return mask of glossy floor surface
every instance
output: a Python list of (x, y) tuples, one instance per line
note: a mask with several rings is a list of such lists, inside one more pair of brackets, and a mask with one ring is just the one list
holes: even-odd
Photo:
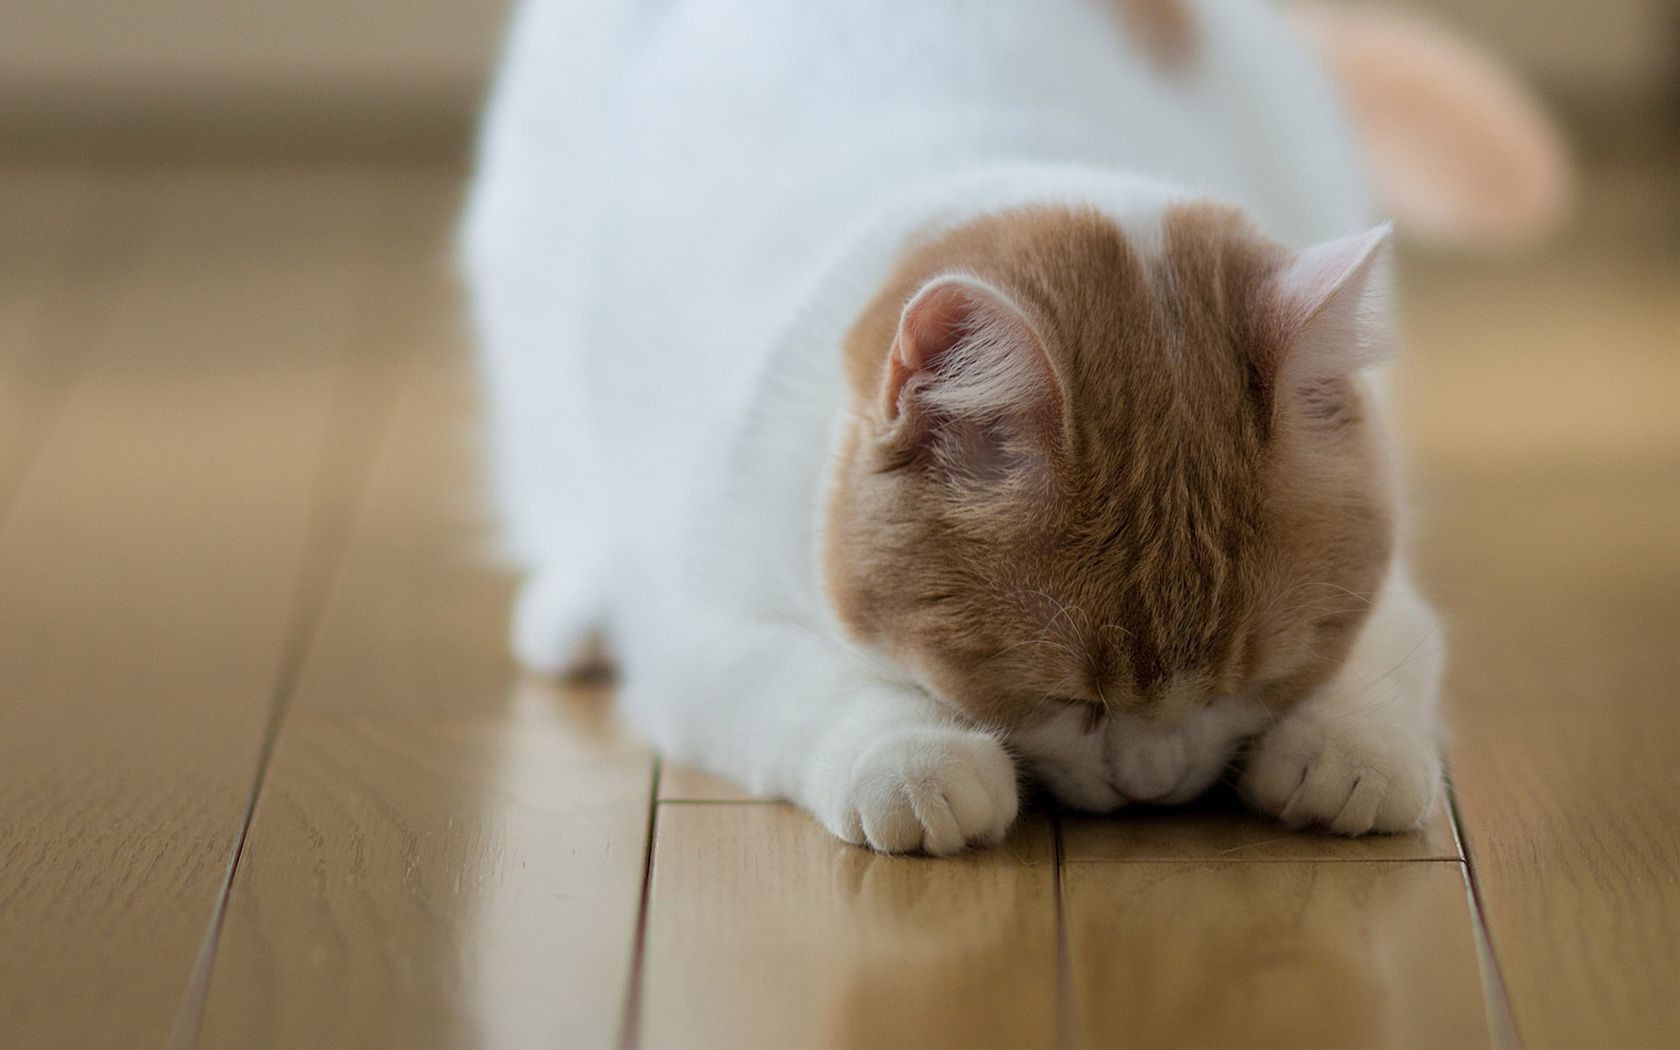
[(612, 721), (608, 686), (548, 687), (517, 678), (501, 645), (512, 579), (490, 566), (470, 482), (474, 396), (446, 247), (460, 179), (449, 169), (212, 165), (0, 168), (0, 1045), (11, 1047), (1202, 1047), (1638, 1047), (1680, 1044), (1680, 261), (1672, 226), (1630, 214), (1627, 195), (1606, 194), (1604, 214), (1637, 235), (1591, 239), (1516, 263), (1414, 262), (1407, 269), (1412, 352), (1402, 386), (1420, 499), (1417, 539), (1429, 585), (1451, 619), (1455, 803), (1416, 835), (1349, 841), (1285, 831), (1220, 804), (1099, 821), (1035, 812), (1004, 847), (948, 861), (882, 857), (835, 843), (802, 813), (659, 762)]

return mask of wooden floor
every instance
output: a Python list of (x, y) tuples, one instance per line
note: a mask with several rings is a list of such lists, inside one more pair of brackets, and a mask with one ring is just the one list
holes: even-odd
[(459, 178), (449, 169), (227, 165), (112, 167), (15, 166), (0, 171), (0, 1045), (8, 1047), (1203, 1047), (1654, 1047), (1680, 1041), (1680, 238), (1611, 192), (1602, 205), (1626, 229), (1514, 264), (1421, 261), (1408, 267), (1412, 348), (1404, 401), (1421, 501), (1417, 540), (1430, 584), (1451, 617), (1454, 803), (1418, 835), (1350, 841), (1287, 832), (1222, 805), (1101, 821), (1036, 812), (1004, 847), (954, 860), (885, 858), (836, 843), (805, 815), (658, 762), (613, 723), (606, 686), (557, 689), (516, 679), (501, 647), (511, 580), (480, 557), (484, 533), (471, 495), (471, 374), (446, 252)]

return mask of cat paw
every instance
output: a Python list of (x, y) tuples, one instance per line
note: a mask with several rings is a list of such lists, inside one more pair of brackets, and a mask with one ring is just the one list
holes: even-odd
[(595, 612), (589, 591), (579, 576), (544, 570), (521, 588), (513, 613), (510, 645), (519, 664), (527, 670), (544, 677), (561, 677), (587, 662), (589, 640), (595, 625)]
[(1239, 788), (1248, 804), (1296, 828), (1316, 824), (1343, 835), (1407, 831), (1420, 826), (1433, 807), (1440, 790), (1441, 768), (1434, 741), (1411, 734), (1383, 734), (1381, 729), (1361, 726), (1348, 719), (1305, 717), (1285, 720), (1261, 739), (1249, 761)]
[(1018, 793), (1014, 763), (999, 742), (980, 732), (951, 728), (933, 727), (897, 732), (869, 745), (858, 757), (825, 822), (840, 839), (888, 853), (922, 852), (939, 857), (959, 852), (970, 844), (990, 845), (1002, 840), (1018, 813)]

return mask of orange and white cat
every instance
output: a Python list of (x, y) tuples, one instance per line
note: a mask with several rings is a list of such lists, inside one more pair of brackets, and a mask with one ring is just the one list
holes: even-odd
[(1409, 579), (1377, 372), (1394, 339), (1387, 313), (1389, 235), (1333, 87), (1299, 34), (1268, 3), (1071, 0), (674, 0), (613, 3), (525, 0), (492, 104), (465, 229), (465, 259), (486, 366), (493, 476), (512, 551), (532, 572), (515, 614), (514, 646), (529, 667), (559, 671), (597, 628), (612, 642), (630, 715), (664, 753), (806, 806), (839, 837), (883, 850), (949, 853), (1005, 835), (1027, 778), (1082, 810), (1190, 800), (1238, 763), (1245, 798), (1291, 824), (1318, 823), (1348, 834), (1415, 827), (1439, 793), (1437, 702), (1444, 639)]

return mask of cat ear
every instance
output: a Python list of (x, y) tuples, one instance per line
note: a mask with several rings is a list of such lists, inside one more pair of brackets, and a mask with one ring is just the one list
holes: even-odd
[(933, 452), (967, 474), (992, 475), (1019, 464), (1027, 449), (1042, 448), (1057, 430), (1062, 398), (1038, 333), (1011, 297), (975, 277), (943, 276), (925, 284), (905, 307), (889, 353), (881, 409), (895, 444), (911, 452)]
[(1005, 293), (976, 278), (952, 275), (937, 278), (922, 287), (904, 308), (888, 361), (882, 408), (886, 420), (921, 443), (937, 436), (942, 427), (959, 426), (1005, 429), (1019, 438), (1059, 420), (1060, 393), (1039, 336), (1025, 314)]
[(1382, 362), (1390, 347), (1387, 307), (1388, 276), (1386, 272), (1392, 234), (1391, 225), (1384, 224), (1364, 233), (1327, 242), (1296, 252), (1274, 276), (1274, 300), (1282, 328), (1283, 358), (1278, 369), (1280, 386), (1289, 388), (1349, 375), (1359, 369)]

